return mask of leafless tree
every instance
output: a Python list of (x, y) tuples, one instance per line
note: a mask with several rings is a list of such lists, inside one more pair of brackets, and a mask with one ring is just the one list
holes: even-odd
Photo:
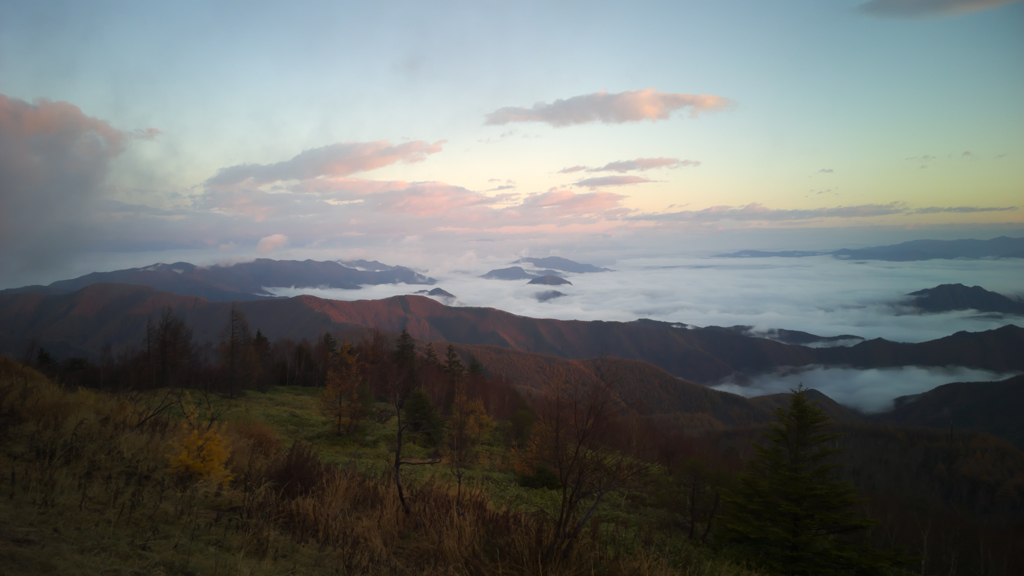
[(550, 384), (540, 405), (534, 438), (530, 448), (531, 456), (541, 463), (551, 466), (559, 481), (561, 493), (559, 508), (550, 514), (555, 530), (542, 556), (544, 562), (552, 560), (558, 552), (568, 554), (584, 528), (606, 496), (625, 489), (638, 479), (645, 469), (644, 463), (622, 451), (609, 447), (610, 436), (624, 429), (620, 424), (621, 406), (605, 378), (600, 375), (589, 381), (579, 374), (562, 371)]

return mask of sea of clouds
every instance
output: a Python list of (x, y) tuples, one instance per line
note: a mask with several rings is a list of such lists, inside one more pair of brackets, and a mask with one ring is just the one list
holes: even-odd
[[(642, 318), (699, 326), (750, 325), (761, 331), (780, 328), (805, 331), (822, 336), (854, 335), (869, 339), (880, 337), (899, 342), (923, 342), (962, 331), (984, 331), (1010, 324), (1022, 325), (1024, 318), (965, 311), (923, 315), (908, 306), (908, 293), (941, 284), (960, 283), (1012, 295), (1021, 293), (1020, 260), (936, 260), (916, 262), (842, 261), (829, 256), (749, 259), (684, 256), (624, 259), (608, 265), (614, 272), (566, 275), (573, 286), (529, 286), (526, 281), (485, 280), (478, 277), (492, 269), (507, 267), (513, 259), (465, 259), (424, 271), (438, 281), (436, 285), (457, 296), (454, 306), (493, 307), (524, 316), (563, 319), (631, 321)], [(723, 381), (716, 388), (750, 397), (787, 391), (801, 384), (815, 388), (848, 407), (870, 413), (888, 410), (897, 396), (921, 393), (948, 382), (997, 380), (1013, 375), (958, 368), (907, 367), (877, 370), (819, 367), (758, 375), (744, 385)], [(430, 286), (383, 285), (351, 290), (277, 288), (272, 291), (281, 296), (308, 294), (340, 300), (376, 299), (412, 293)], [(555, 288), (566, 296), (540, 302), (535, 296)]]
[[(438, 281), (436, 285), (457, 296), (454, 305), (497, 308), (524, 316), (563, 319), (631, 321), (642, 318), (700, 326), (750, 325), (757, 330), (780, 328), (805, 331), (822, 336), (854, 335), (869, 339), (879, 337), (902, 342), (921, 342), (945, 336), (961, 330), (984, 331), (1024, 320), (1019, 317), (980, 314), (971, 310), (938, 314), (919, 314), (907, 306), (907, 293), (941, 284), (956, 283), (979, 286), (1008, 295), (1022, 290), (1020, 260), (937, 260), (917, 262), (848, 262), (824, 256), (801, 258), (763, 258), (749, 259), (685, 257), (638, 258), (614, 262), (612, 272), (566, 275), (573, 285), (551, 286), (528, 285), (527, 281), (486, 280), (478, 277), (490, 270), (509, 266), (511, 260), (467, 260), (423, 271)], [(280, 296), (307, 294), (338, 300), (378, 299), (433, 287), (401, 285), (366, 286), (359, 290), (272, 288)], [(553, 288), (567, 295), (540, 303), (535, 296)]]

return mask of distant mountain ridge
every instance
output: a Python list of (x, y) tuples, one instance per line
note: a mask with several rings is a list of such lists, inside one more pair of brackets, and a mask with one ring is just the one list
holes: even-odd
[(1024, 315), (1024, 301), (1008, 297), (985, 289), (979, 286), (968, 287), (962, 284), (944, 284), (933, 288), (916, 291), (909, 294), (914, 297), (912, 301), (913, 306), (927, 312), (942, 312), (974, 309), (978, 311)]
[(561, 273), (554, 270), (542, 270), (535, 272), (530, 272), (519, 266), (492, 270), (479, 277), (486, 279), (509, 280), (515, 280), (534, 279), (549, 275), (559, 277)]
[(590, 264), (579, 263), (565, 258), (553, 256), (544, 258), (526, 257), (512, 262), (512, 264), (519, 264), (528, 263), (538, 268), (547, 268), (572, 273), (593, 273), (611, 271), (611, 269), (598, 267)]
[(880, 415), (877, 419), (883, 422), (907, 426), (923, 426), (958, 431), (962, 429), (978, 430), (1008, 439), (1019, 448), (1024, 449), (1024, 420), (1021, 416), (1021, 410), (1024, 405), (1024, 374), (996, 382), (962, 382), (946, 384), (924, 393), (912, 396), (904, 396), (896, 399), (894, 411)]
[(551, 275), (545, 275), (536, 277), (529, 281), (528, 284), (537, 285), (573, 285), (570, 281), (559, 276)]
[(1002, 236), (988, 240), (965, 239), (947, 241), (939, 240), (916, 240), (893, 245), (856, 249), (842, 249), (834, 251), (786, 251), (774, 252), (754, 250), (744, 250), (717, 256), (728, 258), (753, 258), (782, 257), (795, 258), (825, 255), (831, 255), (836, 258), (847, 260), (918, 261), (922, 260), (967, 258), (971, 259), (986, 258), (1024, 258), (1024, 238), (1015, 238)]
[(54, 282), (47, 286), (31, 286), (0, 291), (0, 294), (31, 292), (46, 294), (65, 294), (99, 283), (137, 284), (179, 294), (197, 296), (213, 302), (255, 300), (273, 297), (265, 288), (277, 287), (328, 288), (357, 290), (363, 285), (404, 283), (432, 285), (436, 281), (405, 267), (384, 265), (377, 262), (355, 261), (371, 269), (359, 270), (331, 261), (297, 261), (258, 259), (253, 261), (220, 266), (200, 267), (189, 263), (159, 264), (138, 268), (93, 273), (74, 279)]

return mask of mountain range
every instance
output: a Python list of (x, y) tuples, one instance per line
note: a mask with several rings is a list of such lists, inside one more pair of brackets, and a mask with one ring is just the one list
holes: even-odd
[[(488, 345), (571, 359), (611, 356), (650, 363), (677, 377), (699, 383), (712, 383), (723, 378), (757, 374), (783, 366), (827, 365), (872, 368), (907, 366), (960, 366), (1005, 372), (1024, 369), (1024, 329), (1013, 325), (978, 333), (960, 332), (937, 340), (911, 344), (872, 339), (850, 347), (812, 348), (745, 335), (730, 328), (711, 327), (699, 328), (644, 319), (628, 322), (584, 321), (529, 318), (490, 308), (450, 307), (424, 296), (397, 296), (381, 300), (335, 301), (304, 295), (293, 298), (238, 302), (238, 307), (248, 316), (250, 324), (271, 338), (307, 338), (323, 332), (375, 328), (396, 333), (404, 328), (419, 340)], [(93, 356), (106, 344), (117, 346), (138, 341), (147, 317), (170, 305), (186, 319), (199, 341), (215, 341), (232, 305), (136, 285), (96, 284), (68, 294), (13, 293), (0, 295), (0, 351), (17, 355), (31, 338), (38, 338), (43, 345)]]
[(744, 250), (718, 256), (729, 258), (747, 258), (780, 257), (797, 258), (832, 254), (835, 258), (847, 260), (916, 261), (924, 260), (965, 258), (969, 259), (988, 258), (1024, 258), (1024, 238), (1015, 238), (1003, 236), (988, 240), (965, 239), (947, 241), (939, 240), (916, 240), (893, 245), (856, 249), (842, 249), (834, 251), (788, 251), (774, 252), (754, 250)]
[[(622, 405), (632, 408), (659, 427), (693, 433), (735, 427), (761, 426), (773, 419), (773, 409), (786, 401), (784, 394), (750, 399), (705, 387), (727, 376), (741, 383), (744, 377), (786, 366), (820, 365), (871, 368), (906, 366), (965, 366), (1001, 372), (1024, 371), (1024, 329), (1013, 325), (978, 333), (961, 332), (929, 342), (910, 344), (874, 339), (849, 347), (812, 348), (749, 335), (736, 328), (697, 327), (646, 320), (629, 322), (573, 321), (528, 318), (489, 308), (449, 307), (422, 295), (397, 296), (381, 300), (335, 301), (309, 296), (215, 303), (197, 296), (185, 296), (138, 285), (99, 283), (70, 293), (48, 294), (29, 292), (0, 294), (0, 352), (20, 358), (30, 343), (39, 344), (59, 359), (74, 356), (97, 357), (107, 344), (116, 350), (140, 343), (147, 320), (169, 306), (187, 322), (198, 343), (217, 341), (233, 304), (244, 312), (253, 330), (260, 329), (270, 340), (313, 338), (327, 331), (342, 339), (360, 339), (376, 328), (394, 335), (405, 327), (419, 342), (450, 342), (463, 358), (476, 358), (491, 374), (505, 377), (526, 395), (538, 394), (560, 369), (591, 376), (600, 368), (610, 379)], [(953, 405), (972, 407), (962, 416), (955, 416), (964, 427), (979, 427), (1018, 441), (1024, 430), (1017, 415), (1021, 380), (1017, 378), (995, 388), (971, 384), (951, 385), (905, 401), (886, 421), (930, 426), (948, 423), (943, 411)], [(820, 403), (833, 418), (844, 423), (864, 418), (818, 393)], [(822, 340), (813, 334), (793, 332), (791, 340)], [(985, 420), (993, 405), (997, 416)]]
[(67, 294), (96, 283), (138, 284), (174, 293), (198, 296), (213, 302), (223, 302), (264, 299), (275, 296), (266, 288), (281, 287), (303, 287), (357, 290), (362, 285), (393, 284), (398, 283), (432, 285), (436, 281), (408, 268), (361, 260), (350, 262), (354, 267), (348, 267), (333, 261), (296, 261), (257, 259), (250, 262), (204, 267), (182, 262), (87, 274), (78, 278), (54, 282), (47, 286), (29, 286), (0, 291), (0, 295), (27, 292), (46, 294)]
[(944, 284), (933, 288), (912, 292), (907, 296), (913, 296), (911, 305), (925, 312), (942, 312), (964, 310), (976, 310), (984, 312), (1024, 315), (1024, 302), (1017, 298), (1011, 298), (985, 289), (979, 286), (968, 287), (962, 284)]

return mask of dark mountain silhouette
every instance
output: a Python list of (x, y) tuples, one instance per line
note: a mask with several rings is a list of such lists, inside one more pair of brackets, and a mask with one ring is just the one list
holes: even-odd
[(981, 431), (1008, 439), (1019, 448), (1024, 449), (1024, 421), (1021, 412), (1024, 407), (1024, 374), (996, 382), (950, 383), (918, 395), (900, 397), (896, 399), (894, 410), (876, 418), (882, 422), (907, 426), (920, 426), (945, 429), (952, 429), (954, 433), (962, 429)]
[[(865, 421), (865, 417), (861, 414), (838, 403), (819, 391), (812, 389), (807, 391), (807, 397), (815, 402), (835, 421), (842, 424), (859, 423)], [(792, 393), (780, 393), (751, 398), (750, 401), (755, 404), (766, 408), (774, 412), (775, 409), (787, 407), (791, 402)]]
[(349, 268), (357, 269), (380, 272), (393, 270), (400, 267), (391, 266), (379, 262), (375, 260), (371, 261), (368, 261), (364, 259), (356, 259), (358, 260), (338, 261), (343, 265)]
[(453, 300), (456, 296), (440, 288), (435, 288), (428, 291), (425, 290), (417, 292), (418, 293), (426, 294), (431, 296), (447, 298), (452, 298)]
[(967, 239), (947, 241), (937, 240), (920, 240), (906, 242), (894, 245), (856, 249), (841, 249), (833, 252), (821, 251), (776, 251), (745, 250), (717, 256), (727, 258), (756, 258), (779, 257), (797, 258), (832, 254), (835, 258), (851, 260), (915, 261), (922, 260), (967, 258), (971, 259), (986, 258), (1024, 258), (1024, 238), (1013, 238), (1004, 236), (988, 240), (979, 240)]
[(782, 329), (770, 329), (766, 331), (756, 331), (754, 326), (738, 325), (727, 328), (747, 336), (764, 338), (788, 344), (805, 345), (846, 345), (855, 344), (865, 339), (855, 335), (843, 335), (824, 337), (801, 331)]
[(1024, 315), (1024, 302), (989, 291), (979, 286), (968, 287), (962, 284), (943, 284), (935, 287), (914, 292), (908, 295), (914, 297), (912, 301), (913, 306), (927, 312), (941, 312), (972, 309), (977, 311)]
[(429, 290), (420, 290), (414, 293), (417, 294), (431, 296), (439, 299), (446, 304), (450, 305), (454, 303), (456, 299), (456, 296), (440, 288), (436, 288)]
[(572, 285), (571, 282), (558, 276), (550, 275), (544, 275), (532, 279), (528, 284), (545, 285)]
[(1024, 258), (1024, 238), (1012, 238), (1003, 236), (988, 240), (976, 240), (968, 239), (947, 241), (935, 240), (921, 240), (906, 242), (894, 245), (860, 249), (841, 249), (832, 254), (837, 258), (855, 260), (915, 261), (920, 260), (967, 258)]
[[(270, 339), (315, 337), (319, 333), (377, 328), (398, 333), (403, 327), (420, 340), (489, 345), (565, 358), (579, 359), (608, 356), (645, 361), (688, 381), (708, 384), (737, 373), (753, 375), (784, 366), (826, 365), (865, 368), (905, 366), (961, 366), (999, 371), (1024, 370), (1024, 329), (1011, 325), (996, 330), (974, 333), (962, 332), (930, 342), (907, 344), (875, 339), (851, 347), (811, 348), (745, 336), (733, 330), (718, 327), (696, 328), (648, 320), (628, 322), (574, 321), (528, 318), (489, 308), (449, 307), (425, 296), (398, 296), (380, 300), (346, 301), (326, 300), (307, 295), (293, 298), (238, 302), (253, 329), (260, 328)], [(17, 356), (31, 338), (39, 338), (42, 344), (59, 343), (96, 355), (105, 343), (117, 346), (138, 342), (148, 316), (169, 305), (180, 311), (200, 342), (216, 340), (232, 304), (158, 291), (147, 287), (98, 283), (70, 294), (46, 295), (30, 293), (0, 295), (0, 344), (5, 352)]]
[(719, 255), (716, 257), (729, 258), (760, 258), (775, 257), (798, 258), (816, 256), (830, 254), (830, 252), (812, 251), (783, 251), (773, 252), (754, 250), (742, 250), (737, 252)]
[(533, 265), (538, 268), (547, 268), (572, 273), (592, 273), (610, 271), (610, 269), (597, 267), (590, 264), (579, 263), (562, 257), (553, 257), (539, 258), (527, 257), (512, 262), (512, 264), (517, 264), (528, 263)]
[(274, 296), (264, 288), (281, 287), (359, 289), (361, 285), (405, 283), (410, 284), (435, 284), (434, 280), (405, 267), (388, 267), (375, 262), (357, 261), (363, 263), (388, 268), (384, 270), (356, 270), (331, 261), (284, 261), (265, 259), (258, 259), (251, 262), (220, 266), (200, 267), (188, 263), (160, 264), (110, 272), (93, 273), (74, 279), (55, 282), (46, 287), (33, 286), (0, 291), (0, 294), (26, 292), (53, 294), (70, 293), (95, 283), (115, 283), (144, 285), (178, 294), (197, 296), (214, 302), (255, 300)]
[(553, 299), (558, 298), (565, 296), (565, 294), (561, 292), (554, 290), (550, 290), (548, 291), (538, 292), (534, 297), (540, 302), (545, 302)]
[(488, 279), (513, 280), (532, 279), (547, 275), (559, 277), (560, 273), (554, 270), (543, 270), (536, 272), (530, 272), (518, 266), (492, 270), (481, 276), (481, 278)]

